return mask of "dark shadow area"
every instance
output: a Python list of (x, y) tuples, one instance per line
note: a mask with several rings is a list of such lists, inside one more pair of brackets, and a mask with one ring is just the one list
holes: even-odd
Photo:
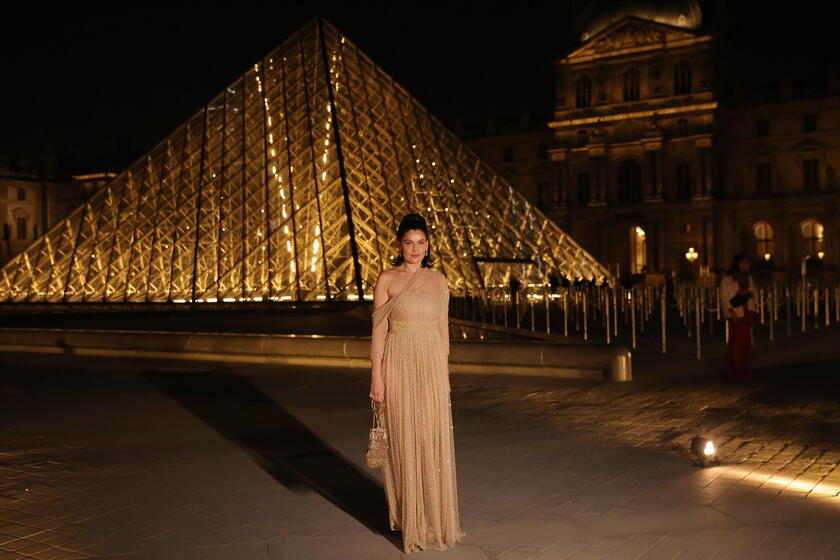
[(234, 333), (348, 335), (368, 334), (370, 329), (369, 311), (361, 305), (275, 305), (247, 304), (222, 306), (207, 303), (207, 309), (196, 306), (185, 306), (181, 309), (170, 309), (174, 306), (149, 304), (145, 305), (121, 305), (111, 309), (101, 305), (99, 312), (96, 305), (67, 305), (55, 310), (27, 313), (23, 306), (16, 312), (7, 306), (5, 312), (0, 311), (0, 323), (5, 327), (164, 331), (173, 332), (215, 332)]
[(345, 459), (302, 423), (252, 384), (230, 371), (215, 369), (198, 373), (163, 371), (141, 374), (146, 380), (178, 402), (194, 415), (234, 444), (247, 451), (261, 467), (279, 482), (294, 491), (306, 491), (313, 490), (355, 518), (373, 531), (386, 537), (398, 548), (402, 548), (402, 541), (399, 533), (391, 531), (388, 525), (388, 511), (383, 488), (378, 483)]

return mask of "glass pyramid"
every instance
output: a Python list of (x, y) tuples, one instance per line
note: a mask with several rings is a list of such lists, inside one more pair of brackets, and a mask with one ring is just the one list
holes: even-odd
[(0, 302), (181, 302), (369, 300), (377, 276), (395, 254), (394, 232), (403, 213), (420, 212), (431, 226), (431, 248), (455, 295), (506, 284), (512, 274), (524, 285), (546, 283), (550, 275), (603, 282), (609, 272), (485, 164), (392, 79), (327, 22), (316, 18), (240, 77), (179, 128), (0, 270)]

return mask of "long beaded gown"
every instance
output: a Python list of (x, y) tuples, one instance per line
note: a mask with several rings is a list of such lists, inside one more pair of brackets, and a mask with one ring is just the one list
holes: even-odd
[(382, 360), (382, 373), (385, 386), (385, 407), (384, 422), (389, 438), (388, 460), (383, 470), (391, 530), (402, 530), (404, 552), (428, 549), (443, 550), (461, 541), (465, 534), (460, 529), (448, 367), (449, 340), (448, 329), (448, 313), (449, 293), (446, 277), (439, 272), (421, 267), (411, 277), (403, 290), (373, 312), (371, 360)]

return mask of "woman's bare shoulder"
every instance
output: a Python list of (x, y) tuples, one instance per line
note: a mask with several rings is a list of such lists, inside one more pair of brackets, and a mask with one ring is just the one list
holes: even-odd
[(382, 287), (384, 288), (388, 286), (396, 273), (395, 269), (387, 269), (380, 271), (376, 281), (376, 286)]

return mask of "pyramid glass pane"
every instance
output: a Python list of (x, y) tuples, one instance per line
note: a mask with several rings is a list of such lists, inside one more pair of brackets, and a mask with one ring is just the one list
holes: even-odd
[(324, 301), (370, 299), (377, 276), (396, 254), (394, 232), (403, 213), (420, 212), (431, 226), (431, 248), (455, 295), (473, 292), (485, 287), (506, 285), (513, 275), (525, 284), (545, 284), (551, 275), (602, 282), (609, 276), (604, 268), (455, 137), (420, 104), (330, 24), (316, 18), (249, 69), (185, 123), (0, 270), (0, 302), (151, 302)]

